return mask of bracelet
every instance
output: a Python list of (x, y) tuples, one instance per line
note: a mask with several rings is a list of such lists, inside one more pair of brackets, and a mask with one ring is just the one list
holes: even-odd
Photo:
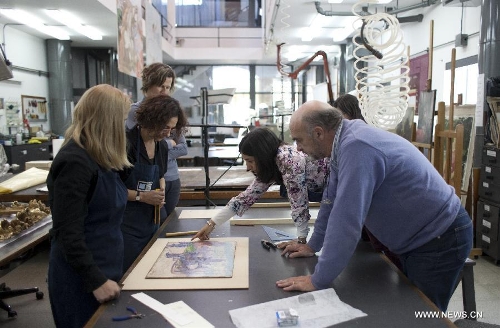
[(215, 223), (213, 223), (209, 220), (206, 222), (208, 226), (212, 227), (213, 230), (215, 227)]

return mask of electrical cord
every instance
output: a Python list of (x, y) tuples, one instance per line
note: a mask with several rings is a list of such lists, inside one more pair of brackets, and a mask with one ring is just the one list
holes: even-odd
[(362, 23), (360, 34), (362, 42), (366, 49), (372, 53), (376, 58), (381, 59), (383, 58), (383, 54), (377, 50), (372, 47), (368, 42), (364, 36), (364, 29), (367, 23), (366, 20), (363, 20), (363, 25)]

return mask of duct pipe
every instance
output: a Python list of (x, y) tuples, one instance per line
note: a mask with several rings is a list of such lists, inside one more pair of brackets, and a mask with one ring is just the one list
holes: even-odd
[[(419, 4), (393, 10), (387, 10), (387, 13), (394, 15), (403, 12), (416, 9), (430, 6), (436, 4), (437, 0), (426, 0)], [(354, 16), (353, 12), (343, 12), (325, 11), (321, 6), (321, 2), (315, 0), (315, 6), (318, 13), (327, 16)], [(364, 10), (358, 13), (359, 16), (365, 16), (371, 13)]]
[(425, 0), (427, 1), (423, 1), (419, 4), (414, 5), (406, 7), (393, 10), (387, 10), (388, 15), (389, 14), (393, 14), (394, 15), (399, 13), (404, 12), (415, 9), (427, 7), (435, 4), (439, 1), (436, 0)]
[(65, 131), (69, 126), (72, 120), (71, 105), (73, 98), (73, 84), (72, 75), (71, 52), (71, 41), (64, 41), (52, 39), (46, 40), (49, 77), (49, 104), (50, 112), (49, 112), (51, 128), (52, 132), (58, 135), (63, 135)]

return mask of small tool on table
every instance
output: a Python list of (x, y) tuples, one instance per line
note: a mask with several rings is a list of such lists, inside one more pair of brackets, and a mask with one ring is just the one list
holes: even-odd
[(135, 318), (137, 319), (141, 319), (146, 316), (143, 314), (138, 313), (133, 307), (129, 306), (125, 307), (128, 311), (134, 313), (131, 315), (127, 315), (123, 316), (115, 317), (112, 318), (113, 321), (122, 321), (131, 319)]
[[(155, 205), (154, 224), (160, 225), (161, 221), (161, 205)], [(156, 191), (165, 190), (165, 181), (164, 179), (160, 179), (160, 188), (157, 188)]]
[(270, 250), (270, 248), (277, 249), (277, 246), (273, 243), (270, 241), (263, 239), (261, 240), (261, 244), (265, 249)]
[(166, 237), (176, 237), (183, 236), (194, 235), (198, 233), (198, 231), (184, 231), (182, 232), (168, 232), (166, 233)]

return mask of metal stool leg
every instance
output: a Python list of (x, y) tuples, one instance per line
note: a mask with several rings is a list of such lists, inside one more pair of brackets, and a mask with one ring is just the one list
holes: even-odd
[(467, 314), (467, 319), (472, 320), (476, 320), (475, 316), (471, 318), (471, 312), (476, 312), (475, 288), (474, 287), (474, 277), (473, 268), (476, 264), (475, 260), (467, 259), (464, 266), (462, 270), (462, 286), (463, 302), (464, 310)]

